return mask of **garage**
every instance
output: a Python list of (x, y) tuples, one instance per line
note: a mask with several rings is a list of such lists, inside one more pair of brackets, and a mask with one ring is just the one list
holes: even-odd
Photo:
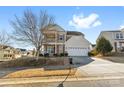
[(90, 42), (83, 37), (85, 36), (73, 36), (65, 42), (65, 50), (68, 54), (70, 56), (88, 56), (88, 52), (92, 49), (91, 45), (92, 46)]
[(66, 47), (67, 49), (67, 53), (68, 51), (69, 56), (88, 56), (88, 49), (86, 48), (73, 47)]

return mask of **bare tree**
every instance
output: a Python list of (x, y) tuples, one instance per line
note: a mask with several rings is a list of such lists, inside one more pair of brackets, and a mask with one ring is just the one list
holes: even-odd
[(10, 43), (10, 39), (9, 36), (6, 31), (1, 31), (0, 34), (0, 45), (8, 45)]
[(54, 24), (54, 18), (52, 16), (48, 15), (46, 11), (40, 11), (39, 16), (38, 16), (30, 10), (25, 10), (27, 11), (24, 11), (22, 18), (20, 18), (16, 16), (15, 15), (15, 20), (13, 21), (11, 21), (12, 26), (14, 29), (14, 39), (20, 41), (25, 42), (23, 43), (27, 43), (33, 45), (34, 45), (34, 46), (36, 49), (36, 55), (38, 58), (40, 50), (42, 45), (43, 39), (43, 33), (42, 33), (49, 25)]

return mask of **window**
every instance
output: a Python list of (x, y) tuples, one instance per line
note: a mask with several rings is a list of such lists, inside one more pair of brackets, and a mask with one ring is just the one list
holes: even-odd
[(64, 40), (64, 35), (59, 35), (59, 40)]
[(123, 34), (121, 32), (120, 34), (120, 38), (122, 39), (123, 38)]
[(121, 33), (116, 33), (116, 39), (123, 39), (123, 34)]
[(116, 35), (116, 39), (119, 39), (119, 34), (117, 33)]
[(7, 57), (6, 53), (5, 55), (4, 53), (4, 57)]

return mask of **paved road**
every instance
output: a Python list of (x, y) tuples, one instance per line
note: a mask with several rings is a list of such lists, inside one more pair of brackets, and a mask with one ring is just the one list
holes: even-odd
[(0, 78), (12, 72), (17, 71), (16, 69), (10, 68), (3, 68), (1, 69), (0, 70)]
[(6, 75), (13, 72), (26, 69), (30, 68), (32, 67), (17, 67), (15, 68), (0, 68), (0, 78), (1, 78)]

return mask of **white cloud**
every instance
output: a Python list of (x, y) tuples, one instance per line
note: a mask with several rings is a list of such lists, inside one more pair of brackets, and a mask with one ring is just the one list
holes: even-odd
[(92, 26), (95, 27), (100, 26), (102, 23), (98, 20), (95, 22), (94, 23)]
[(90, 14), (90, 15), (86, 17), (85, 18), (83, 14), (77, 15), (74, 14), (72, 20), (69, 21), (69, 25), (74, 27), (77, 28), (81, 28), (79, 29), (86, 28), (84, 29), (94, 27), (101, 25), (101, 22), (99, 20), (99, 15), (95, 13), (94, 13)]
[(120, 28), (118, 29), (124, 29), (124, 25), (120, 25)]

